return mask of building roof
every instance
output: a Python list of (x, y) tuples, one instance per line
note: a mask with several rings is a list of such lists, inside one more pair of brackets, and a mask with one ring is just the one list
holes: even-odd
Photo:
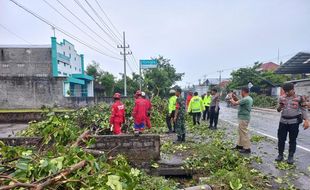
[(278, 68), (275, 72), (275, 73), (280, 74), (301, 74), (310, 73), (310, 53), (303, 52), (299, 52), (294, 56)]
[(273, 71), (277, 69), (280, 65), (277, 64), (272, 62), (266, 62), (268, 63), (263, 63), (258, 70), (261, 71)]
[(4, 45), (6, 44), (2, 45), (0, 43), (0, 48), (51, 48), (51, 45), (24, 45), (10, 44)]

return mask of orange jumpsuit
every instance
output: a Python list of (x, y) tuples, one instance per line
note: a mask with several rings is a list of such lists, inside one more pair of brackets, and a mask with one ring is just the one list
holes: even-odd
[(110, 124), (113, 125), (113, 133), (116, 135), (121, 134), (121, 127), (122, 125), (125, 121), (125, 107), (123, 103), (119, 100), (117, 100), (112, 106), (112, 113), (110, 119)]

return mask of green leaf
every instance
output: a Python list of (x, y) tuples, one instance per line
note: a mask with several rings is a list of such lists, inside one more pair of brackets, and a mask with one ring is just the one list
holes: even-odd
[(20, 162), (16, 164), (16, 168), (20, 169), (21, 170), (28, 170), (28, 164), (26, 163)]
[(243, 186), (239, 178), (237, 180), (231, 181), (229, 182), (230, 186), (231, 189), (234, 190), (240, 190), (242, 187)]
[(120, 181), (120, 177), (115, 175), (109, 175), (108, 178), (108, 182), (105, 184), (107, 185), (113, 190), (122, 190), (122, 185)]
[(159, 164), (155, 163), (154, 162), (151, 166), (154, 168), (159, 168)]

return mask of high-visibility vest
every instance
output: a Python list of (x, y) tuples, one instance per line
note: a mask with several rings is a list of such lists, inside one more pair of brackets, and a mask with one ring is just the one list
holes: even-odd
[(188, 112), (198, 113), (204, 111), (205, 109), (203, 101), (201, 97), (197, 96), (193, 96), (189, 104), (188, 108)]
[(175, 96), (171, 96), (168, 101), (168, 109), (170, 115), (173, 111), (177, 110), (176, 109), (176, 106), (177, 96), (173, 95)]
[(203, 100), (204, 104), (204, 106), (205, 106), (209, 107), (211, 103), (211, 95), (208, 96), (206, 95)]

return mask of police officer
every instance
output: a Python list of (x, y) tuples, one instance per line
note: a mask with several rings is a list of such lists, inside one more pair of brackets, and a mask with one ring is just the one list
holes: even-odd
[[(176, 105), (177, 96), (175, 95), (176, 93), (177, 92), (173, 89), (172, 88), (169, 92), (170, 98), (169, 96), (168, 105), (168, 113), (166, 117), (166, 121), (168, 128), (169, 131), (167, 132), (170, 133), (175, 132), (175, 124), (173, 120), (175, 115)], [(171, 123), (171, 122), (173, 122), (173, 128)]]
[(205, 122), (206, 118), (208, 121), (210, 117), (209, 109), (211, 102), (211, 97), (210, 92), (206, 92), (208, 93), (204, 96), (203, 102), (205, 107), (205, 109), (203, 113), (203, 119)]
[(217, 129), (217, 128), (219, 113), (220, 108), (219, 107), (219, 102), (220, 98), (218, 93), (217, 92), (217, 88), (216, 90), (215, 88), (211, 90), (211, 95), (212, 95), (211, 99), (210, 110), (210, 123), (209, 128), (212, 129)]
[(195, 92), (194, 95), (190, 101), (188, 108), (188, 113), (192, 113), (191, 114), (193, 118), (193, 123), (195, 126), (197, 122), (199, 126), (200, 124), (201, 114), (205, 109), (202, 98), (198, 96), (198, 92)]
[(184, 98), (181, 95), (182, 91), (181, 88), (177, 88), (179, 89), (176, 89), (176, 94), (177, 98), (176, 103), (176, 107), (174, 119), (175, 123), (175, 127), (177, 135), (177, 142), (184, 142), (185, 140), (186, 133), (185, 126), (185, 120), (186, 106)]

